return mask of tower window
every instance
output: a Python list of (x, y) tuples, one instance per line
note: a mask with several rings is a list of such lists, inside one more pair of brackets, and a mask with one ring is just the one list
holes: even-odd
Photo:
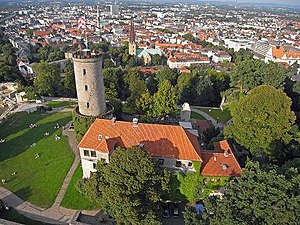
[(98, 164), (94, 163), (93, 164), (93, 169), (96, 169), (96, 165)]
[(88, 85), (85, 85), (85, 91), (89, 90), (88, 89)]
[(87, 108), (89, 108), (89, 102), (87, 102), (86, 105)]
[(83, 75), (86, 75), (86, 69), (83, 69)]

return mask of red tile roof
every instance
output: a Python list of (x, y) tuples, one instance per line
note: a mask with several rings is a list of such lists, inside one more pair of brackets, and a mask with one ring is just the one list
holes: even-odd
[(215, 150), (218, 150), (223, 152), (224, 151), (232, 152), (228, 142), (227, 140), (221, 140), (223, 141), (215, 142), (213, 144)]
[[(184, 160), (201, 161), (200, 154), (200, 149), (197, 137), (185, 130), (181, 126), (153, 124), (139, 123), (135, 128), (131, 122), (117, 121), (113, 123), (111, 120), (101, 119), (97, 119), (91, 126), (79, 144), (79, 148), (85, 148), (94, 149), (105, 152), (111, 151), (111, 147), (109, 145), (109, 140), (113, 143), (117, 143), (117, 145), (126, 148), (143, 144), (145, 148), (151, 156), (171, 158), (175, 158)], [(100, 142), (97, 135), (102, 134), (102, 139)], [(103, 143), (105, 139), (107, 143)]]
[(218, 153), (213, 151), (205, 150), (201, 152), (201, 157), (203, 160), (202, 169), (201, 174), (205, 176), (239, 176), (243, 173), (242, 172), (241, 168), (235, 157), (231, 152), (227, 156), (223, 153)]
[(226, 139), (221, 141), (213, 143), (214, 147), (214, 151), (210, 150), (203, 150), (201, 153), (201, 157), (203, 160), (202, 169), (201, 174), (205, 176), (240, 176), (242, 172), (242, 170), (232, 151), (230, 146)]

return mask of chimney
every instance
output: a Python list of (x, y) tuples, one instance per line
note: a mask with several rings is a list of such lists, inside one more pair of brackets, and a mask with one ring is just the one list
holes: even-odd
[(215, 155), (213, 159), (215, 161), (217, 161), (217, 157)]
[(134, 127), (138, 127), (138, 118), (133, 118), (132, 123), (133, 123), (132, 126)]
[(113, 117), (111, 121), (112, 121), (112, 125), (116, 125), (116, 117)]
[(100, 134), (98, 134), (98, 140), (101, 141), (102, 139), (102, 135)]

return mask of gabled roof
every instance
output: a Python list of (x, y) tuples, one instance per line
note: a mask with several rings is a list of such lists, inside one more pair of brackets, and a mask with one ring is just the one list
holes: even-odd
[[(143, 145), (146, 150), (151, 156), (158, 157), (173, 158), (185, 160), (202, 161), (200, 157), (200, 147), (196, 136), (190, 133), (180, 126), (170, 125), (151, 124), (141, 123), (135, 126), (130, 122), (120, 121), (112, 122), (111, 120), (101, 119), (97, 119), (91, 126), (79, 144), (79, 148), (87, 148), (105, 152), (110, 152), (109, 141), (112, 140), (119, 146), (128, 148), (134, 146)], [(103, 138), (99, 141), (98, 137), (99, 133)], [(102, 143), (104, 138), (107, 143)]]
[(218, 153), (213, 151), (205, 150), (201, 152), (201, 157), (203, 160), (202, 169), (201, 174), (205, 176), (239, 176), (243, 173), (242, 172), (241, 168), (235, 157), (231, 152), (227, 156), (223, 153)]
[(226, 139), (221, 141), (213, 143), (215, 149), (214, 151), (210, 150), (202, 150), (201, 153), (201, 157), (203, 160), (202, 169), (201, 174), (205, 176), (239, 176), (242, 174), (242, 170), (232, 151), (230, 146)]

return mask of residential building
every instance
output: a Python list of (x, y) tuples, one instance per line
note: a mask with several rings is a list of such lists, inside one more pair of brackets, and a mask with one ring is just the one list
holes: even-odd
[(210, 62), (209, 58), (207, 56), (199, 54), (191, 53), (182, 53), (174, 52), (172, 56), (169, 57), (167, 61), (167, 65), (171, 68), (175, 68), (188, 67), (197, 65), (202, 64), (209, 64)]
[[(127, 148), (137, 146), (145, 149), (151, 156), (157, 160), (159, 165), (170, 169), (186, 173), (191, 172), (195, 172), (193, 162), (202, 162), (203, 165), (207, 165), (211, 167), (210, 157), (209, 159), (208, 151), (202, 151), (200, 148), (197, 136), (181, 126), (175, 125), (168, 125), (140, 123), (136, 120), (130, 122), (102, 119), (96, 119), (84, 136), (78, 146), (79, 148), (83, 172), (83, 177), (88, 178), (91, 172), (96, 172), (96, 164), (100, 159), (109, 164), (111, 156), (117, 147), (122, 147)], [(208, 176), (227, 176), (240, 175), (241, 171), (237, 161), (232, 159), (234, 156), (229, 147), (224, 146), (227, 141), (224, 141), (216, 151), (209, 151), (218, 156), (222, 150), (227, 151), (228, 155), (219, 158), (218, 167), (222, 161), (222, 170), (209, 170)], [(201, 169), (206, 173), (207, 169), (205, 167)], [(204, 155), (205, 163), (202, 158), (202, 152)]]

